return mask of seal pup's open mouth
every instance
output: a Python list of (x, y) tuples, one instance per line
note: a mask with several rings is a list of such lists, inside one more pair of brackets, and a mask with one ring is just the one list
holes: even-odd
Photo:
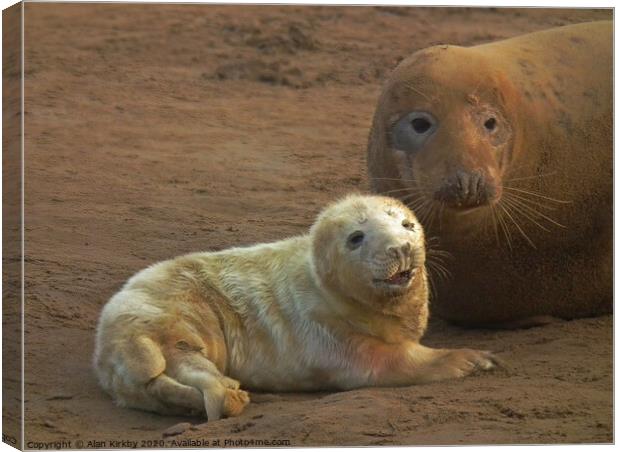
[(398, 272), (394, 274), (388, 278), (384, 279), (375, 279), (375, 283), (381, 283), (391, 285), (400, 286), (404, 286), (410, 283), (413, 278), (415, 277), (418, 272), (418, 268), (412, 268), (404, 271)]

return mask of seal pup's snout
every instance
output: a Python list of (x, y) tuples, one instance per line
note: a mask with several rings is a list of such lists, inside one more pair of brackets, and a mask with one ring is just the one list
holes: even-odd
[(419, 270), (423, 265), (423, 259), (418, 251), (408, 239), (402, 242), (389, 244), (386, 250), (388, 256), (395, 260), (394, 270), (391, 275), (382, 281), (394, 285), (406, 285), (416, 276)]
[(444, 182), (435, 193), (435, 198), (450, 207), (460, 209), (466, 209), (478, 207), (482, 205), (488, 204), (496, 198), (497, 191), (494, 185), (482, 171), (478, 170), (469, 171), (465, 170), (457, 170), (453, 175), (444, 181)]
[(388, 245), (387, 250), (387, 254), (394, 258), (399, 259), (407, 259), (411, 253), (412, 246), (409, 241), (405, 241), (404, 243), (400, 244), (392, 244)]

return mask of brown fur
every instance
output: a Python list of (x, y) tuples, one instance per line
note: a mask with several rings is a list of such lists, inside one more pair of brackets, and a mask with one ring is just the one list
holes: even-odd
[[(398, 196), (415, 209), (429, 236), (440, 236), (440, 246), (454, 256), (449, 265), (451, 281), (439, 285), (433, 308), (445, 318), (467, 325), (527, 324), (527, 318), (538, 316), (573, 318), (610, 313), (612, 308), (612, 22), (605, 21), (562, 27), (475, 47), (438, 46), (418, 51), (399, 65), (386, 84), (378, 104), (368, 145), (368, 165), (372, 191)], [(496, 199), (467, 213), (427, 203), (436, 187), (459, 168), (479, 171), (496, 193)], [(421, 110), (431, 112), (439, 121), (439, 128), (412, 157), (392, 150), (390, 126), (406, 113)], [(493, 136), (486, 135), (480, 124), (490, 113), (498, 119), (498, 130)]]

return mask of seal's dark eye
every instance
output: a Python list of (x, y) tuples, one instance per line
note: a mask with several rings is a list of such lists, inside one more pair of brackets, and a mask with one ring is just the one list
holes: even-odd
[(489, 131), (493, 131), (496, 127), (496, 123), (497, 123), (496, 119), (494, 117), (490, 117), (492, 118), (487, 119), (484, 124), (485, 128)]
[(403, 220), (402, 224), (404, 228), (410, 230), (414, 230), (415, 228), (415, 224), (412, 222), (406, 219), (404, 220)]
[(431, 128), (432, 124), (425, 118), (416, 118), (411, 121), (411, 124), (413, 128), (416, 133), (422, 134), (426, 132)]
[(347, 240), (347, 244), (349, 248), (354, 249), (358, 247), (362, 244), (363, 241), (365, 236), (363, 232), (361, 231), (356, 231), (349, 235), (349, 236)]
[(392, 124), (390, 136), (391, 146), (396, 150), (405, 151), (412, 154), (422, 149), (427, 140), (431, 138), (439, 126), (439, 122), (431, 113), (424, 111), (412, 111), (399, 118), (396, 123)]

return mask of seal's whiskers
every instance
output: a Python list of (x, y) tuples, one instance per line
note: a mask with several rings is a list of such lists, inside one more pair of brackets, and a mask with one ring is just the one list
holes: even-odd
[[(558, 222), (552, 218), (545, 214), (537, 210), (534, 205), (528, 204), (528, 200), (524, 200), (523, 198), (510, 196), (506, 196), (505, 200), (507, 203), (511, 203), (514, 206), (524, 211), (527, 211), (530, 215), (546, 220), (551, 223), (557, 226), (562, 228), (566, 228), (566, 226)], [(539, 225), (542, 228), (547, 231), (547, 229)]]
[(400, 182), (417, 182), (417, 180), (412, 179), (398, 178), (378, 177), (370, 176), (370, 179), (375, 180), (397, 181)]
[(547, 201), (542, 200), (542, 201), (537, 198), (528, 197), (529, 195), (525, 196), (511, 192), (504, 192), (504, 196), (508, 196), (512, 199), (518, 199), (522, 201), (535, 206), (545, 209), (549, 211), (557, 210), (558, 207), (545, 204)]
[(504, 211), (508, 217), (516, 227), (517, 229), (520, 233), (533, 248), (536, 248), (536, 246), (517, 221), (513, 216), (511, 207), (508, 205), (501, 205), (500, 203), (500, 208), (504, 210)]
[(498, 228), (498, 224), (497, 215), (494, 205), (490, 205), (490, 219), (491, 219), (495, 237), (497, 245), (500, 246), (501, 244)]
[(506, 198), (505, 201), (507, 205), (511, 205), (515, 210), (517, 212), (545, 231), (550, 233), (550, 230), (541, 224), (533, 217), (533, 213), (528, 213), (529, 206), (524, 205), (520, 205), (516, 203), (513, 199)]
[(400, 195), (397, 197), (406, 196), (408, 192), (409, 193), (414, 193), (419, 191), (415, 189), (418, 187), (406, 187), (404, 188), (395, 189), (383, 191), (378, 192), (378, 194), (385, 195), (390, 195), (396, 193), (404, 193)]
[(411, 199), (407, 199), (407, 198), (411, 198), (415, 195), (408, 196), (403, 198), (402, 201), (417, 215), (419, 211), (422, 207), (427, 201), (425, 196), (422, 194), (418, 194), (415, 198)]
[(505, 180), (505, 182), (514, 182), (527, 180), (538, 179), (554, 175), (558, 172), (554, 171), (552, 172), (543, 174), (514, 178)]
[[(504, 234), (509, 250), (512, 250), (512, 245), (511, 234), (509, 229), (504, 218), (504, 214), (503, 210), (498, 210), (500, 209), (495, 210), (494, 208), (494, 212), (495, 212), (497, 216), (496, 217), (501, 228)], [(501, 203), (498, 203), (498, 206), (501, 207)]]
[(557, 199), (547, 196), (543, 195), (539, 193), (518, 188), (509, 186), (502, 187), (506, 190), (515, 191), (524, 194), (547, 200), (553, 202), (561, 204), (568, 204), (572, 201), (562, 200)]

